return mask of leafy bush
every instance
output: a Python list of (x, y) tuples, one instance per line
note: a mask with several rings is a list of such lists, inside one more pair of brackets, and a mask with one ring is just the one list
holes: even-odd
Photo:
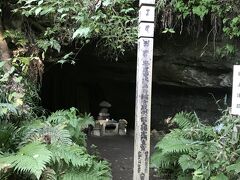
[[(30, 85), (30, 83), (28, 83), (27, 79), (23, 79), (24, 75), (20, 72), (19, 72), (15, 66), (11, 66), (11, 69), (7, 70), (4, 69), (5, 67), (6, 62), (0, 62), (0, 119), (5, 119), (3, 120), (9, 119), (11, 118), (13, 122), (14, 116), (19, 116), (17, 117), (25, 116), (25, 119), (28, 115), (30, 116), (34, 114), (34, 103), (31, 99), (30, 93), (34, 92), (30, 90), (29, 91), (25, 91), (25, 87)], [(25, 101), (27, 96), (28, 98), (28, 102)], [(38, 93), (34, 94), (38, 97)], [(31, 106), (28, 105), (30, 104), (27, 104), (31, 102)], [(18, 118), (19, 121), (22, 118)]]
[(178, 128), (174, 129), (156, 144), (154, 153), (151, 158), (152, 167), (159, 169), (159, 173), (167, 173), (175, 179), (201, 179), (222, 180), (232, 179), (230, 180), (238, 179), (240, 176), (240, 118), (226, 113), (225, 112), (215, 127), (202, 124), (194, 113), (184, 113), (182, 112), (177, 114), (173, 119), (173, 123), (177, 123)]
[[(231, 38), (235, 38), (240, 36), (240, 32), (238, 27), (240, 23), (240, 16), (238, 6), (239, 8), (239, 1), (225, 0), (224, 3), (222, 1), (210, 0), (193, 0), (189, 1), (179, 0), (159, 0), (156, 4), (159, 15), (161, 15), (161, 25), (163, 30), (169, 29), (173, 28), (180, 31), (180, 34), (183, 30), (183, 25), (189, 33), (194, 33), (197, 25), (200, 25), (197, 29), (198, 34), (208, 28), (207, 27), (203, 28), (203, 24), (202, 22), (210, 21), (212, 26), (209, 35), (213, 30), (213, 34), (221, 33), (220, 34), (224, 33), (227, 37)], [(176, 28), (178, 24), (181, 28)], [(186, 22), (183, 20), (187, 20)]]
[[(78, 116), (76, 108), (71, 108), (70, 110), (58, 111), (47, 118), (43, 117), (38, 119), (24, 122), (18, 128), (13, 125), (9, 124), (4, 128), (6, 126), (1, 127), (0, 132), (0, 137), (5, 137), (9, 139), (13, 139), (14, 143), (18, 142), (16, 150), (12, 149), (13, 144), (6, 146), (2, 139), (1, 140), (3, 143), (0, 149), (3, 153), (0, 157), (0, 175), (1, 179), (11, 179), (12, 176), (24, 179), (59, 179), (72, 180), (85, 179), (89, 178), (92, 179), (106, 180), (111, 179), (110, 167), (108, 163), (88, 154), (85, 146), (84, 146), (86, 137), (83, 134), (82, 130), (90, 124), (93, 124), (93, 119), (90, 115)], [(8, 148), (6, 147), (11, 147), (11, 151), (10, 153)], [(12, 131), (7, 132), (5, 131), (9, 129)], [(16, 133), (12, 133), (15, 129)]]
[(118, 56), (123, 55), (129, 47), (135, 47), (137, 38), (137, 12), (133, 5), (135, 3), (131, 0), (116, 0), (112, 1), (108, 0), (97, 1), (87, 0), (64, 0), (60, 1), (56, 0), (19, 0), (17, 4), (18, 6), (15, 11), (20, 12), (20, 14), (30, 19), (34, 16), (38, 21), (38, 25), (36, 27), (42, 32), (37, 42), (38, 47), (44, 51), (51, 50), (61, 51), (61, 46), (63, 45), (72, 44), (73, 40), (78, 43), (78, 48), (83, 46), (89, 43), (94, 42), (99, 53), (117, 60)]

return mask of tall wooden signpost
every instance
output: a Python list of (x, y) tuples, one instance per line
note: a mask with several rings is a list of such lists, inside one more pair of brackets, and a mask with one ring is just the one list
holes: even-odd
[(136, 92), (135, 120), (135, 131), (134, 154), (134, 169), (133, 180), (149, 180), (149, 167), (150, 145), (150, 130), (151, 108), (151, 100), (152, 78), (152, 72), (153, 50), (154, 24), (155, 10), (155, 0), (140, 0), (139, 7), (140, 5), (139, 16), (139, 31), (138, 50), (137, 69)]

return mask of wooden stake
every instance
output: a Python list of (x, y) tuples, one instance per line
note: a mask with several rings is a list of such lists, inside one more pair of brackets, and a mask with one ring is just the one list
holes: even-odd
[(152, 72), (153, 50), (154, 24), (155, 8), (155, 0), (140, 0), (139, 21), (139, 30), (138, 51), (137, 68), (136, 91), (135, 119), (135, 130), (134, 153), (134, 169), (133, 180), (149, 180), (149, 167), (150, 145), (150, 131), (151, 107), (151, 100), (152, 78)]

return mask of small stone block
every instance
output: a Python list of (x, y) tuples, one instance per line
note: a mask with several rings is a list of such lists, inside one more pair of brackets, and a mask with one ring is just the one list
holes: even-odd
[(141, 22), (139, 25), (138, 37), (154, 37), (154, 23), (149, 23)]
[(126, 129), (119, 129), (119, 135), (124, 136), (122, 135), (126, 135)]
[(95, 136), (101, 136), (101, 129), (97, 128), (94, 128), (92, 133), (94, 137)]
[[(102, 128), (101, 132), (103, 136), (111, 136), (119, 134), (118, 133), (118, 129), (119, 131), (118, 127), (118, 123), (114, 123), (106, 122), (108, 123), (104, 123), (102, 126)], [(115, 127), (112, 129), (108, 129), (109, 126)]]
[(152, 6), (142, 6), (139, 11), (139, 22), (143, 22), (141, 21), (148, 22), (154, 22), (155, 16), (155, 8)]

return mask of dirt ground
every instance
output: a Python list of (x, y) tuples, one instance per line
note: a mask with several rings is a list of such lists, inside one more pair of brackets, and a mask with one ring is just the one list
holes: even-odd
[[(110, 136), (94, 137), (92, 136), (88, 137), (88, 146), (89, 148), (92, 144), (96, 145), (101, 157), (102, 157), (107, 160), (112, 164), (112, 170), (113, 180), (132, 180), (133, 172), (133, 167), (134, 145), (134, 136), (132, 135), (127, 135), (125, 136)], [(151, 174), (149, 178), (151, 180), (153, 180), (160, 179), (156, 177), (153, 172), (149, 173)], [(151, 144), (151, 148), (152, 150), (156, 141), (153, 140)]]

